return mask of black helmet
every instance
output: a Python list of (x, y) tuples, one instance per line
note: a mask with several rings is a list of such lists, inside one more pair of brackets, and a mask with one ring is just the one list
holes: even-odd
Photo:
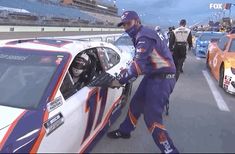
[(86, 55), (80, 55), (82, 56), (77, 56), (75, 57), (71, 66), (71, 67), (79, 70), (84, 70), (82, 72), (85, 70), (87, 70), (89, 66), (90, 62), (89, 61), (89, 57)]
[(186, 21), (187, 20), (183, 19), (180, 21), (180, 25), (186, 26), (184, 25), (186, 25)]
[(77, 69), (82, 69), (83, 70), (88, 68), (89, 64), (89, 57), (86, 55), (82, 56), (76, 56), (71, 66)]
[(70, 70), (72, 77), (76, 77), (80, 76), (83, 72), (87, 72), (87, 71), (89, 68), (90, 63), (89, 58), (88, 56), (83, 54), (84, 55), (78, 56), (77, 55), (71, 65)]

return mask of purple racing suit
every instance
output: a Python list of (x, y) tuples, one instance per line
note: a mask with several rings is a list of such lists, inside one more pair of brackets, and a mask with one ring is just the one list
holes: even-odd
[(144, 116), (144, 120), (149, 130), (152, 135), (153, 139), (157, 145), (163, 153), (178, 153), (178, 151), (170, 138), (163, 123), (162, 116), (163, 111), (166, 104), (169, 100), (170, 95), (172, 92), (176, 81), (174, 75), (176, 71), (172, 56), (169, 50), (165, 41), (163, 41), (161, 37), (159, 37), (155, 31), (141, 26), (137, 31), (136, 29), (135, 35), (131, 36), (133, 40), (134, 45), (136, 49), (134, 58), (129, 68), (122, 70), (118, 77), (118, 79), (121, 84), (130, 83), (136, 79), (140, 75), (144, 75), (144, 76), (139, 86), (130, 103), (128, 113), (124, 121), (120, 124), (119, 130), (124, 133), (130, 133), (134, 130), (138, 120), (138, 119), (142, 113)]

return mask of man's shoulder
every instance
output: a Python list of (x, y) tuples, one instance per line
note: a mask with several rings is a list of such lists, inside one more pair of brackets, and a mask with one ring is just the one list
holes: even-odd
[(155, 31), (152, 29), (148, 27), (142, 27), (138, 33), (137, 35), (137, 39), (143, 38), (143, 37), (147, 38), (156, 39), (157, 35), (156, 31)]
[(143, 27), (140, 29), (139, 34), (144, 35), (152, 33), (154, 33), (156, 32), (152, 29), (148, 27), (143, 26)]
[(183, 26), (176, 28), (174, 31), (174, 33), (177, 32), (185, 31), (190, 32), (191, 30), (189, 28), (185, 27), (181, 27)]

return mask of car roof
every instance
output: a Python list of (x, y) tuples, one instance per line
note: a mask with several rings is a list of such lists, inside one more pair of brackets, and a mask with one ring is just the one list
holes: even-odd
[(226, 32), (220, 32), (210, 31), (206, 31), (200, 34), (224, 34)]
[[(53, 52), (57, 51), (58, 52), (67, 52), (69, 53), (74, 57), (80, 52), (90, 48), (99, 47), (103, 47), (103, 46), (111, 48), (116, 48), (115, 46), (110, 43), (94, 41), (78, 40), (67, 39), (47, 38), (33, 38), (31, 39), (18, 39), (4, 40), (0, 42), (0, 47), (22, 48), (26, 49), (39, 50)], [(119, 49), (114, 51), (118, 51), (119, 53)]]

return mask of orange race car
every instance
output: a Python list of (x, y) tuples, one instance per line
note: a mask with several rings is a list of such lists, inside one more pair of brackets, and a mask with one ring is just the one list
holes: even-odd
[(235, 34), (230, 34), (232, 35), (226, 35), (220, 38), (218, 42), (216, 43), (214, 42), (210, 43), (208, 50), (207, 56), (207, 60), (206, 62), (208, 67), (218, 82), (219, 86), (223, 88), (228, 92), (234, 94), (235, 94)]

